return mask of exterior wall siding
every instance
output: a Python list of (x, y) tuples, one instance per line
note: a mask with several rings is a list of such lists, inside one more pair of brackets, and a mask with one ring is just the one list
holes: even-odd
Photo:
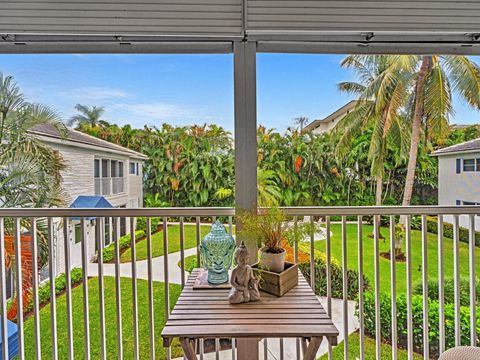
[[(471, 159), (480, 158), (480, 153), (464, 154), (438, 156), (439, 165), (438, 172), (438, 199), (439, 205), (447, 205), (454, 206), (457, 204), (457, 200), (480, 203), (480, 172), (475, 171), (469, 172), (464, 172), (462, 167), (460, 174), (456, 174), (456, 159)], [(460, 226), (468, 228), (469, 224), (468, 220), (468, 216), (460, 216)], [(480, 232), (480, 217), (476, 215), (476, 229)], [(453, 216), (446, 216), (444, 220), (453, 223)]]

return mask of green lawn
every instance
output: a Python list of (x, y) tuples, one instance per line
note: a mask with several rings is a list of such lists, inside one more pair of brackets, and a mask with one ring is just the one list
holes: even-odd
[[(107, 358), (117, 358), (116, 330), (117, 332), (115, 301), (115, 281), (113, 277), (104, 277), (105, 289), (105, 318), (106, 330)], [(133, 358), (133, 333), (131, 279), (122, 277), (121, 282), (123, 337), (124, 358), (129, 359)], [(149, 359), (149, 332), (148, 309), (147, 280), (138, 280), (138, 316), (140, 359)], [(89, 299), (91, 359), (100, 359), (100, 342), (98, 292), (98, 278), (91, 278), (89, 282)], [(74, 349), (75, 359), (84, 359), (83, 306), (83, 296), (82, 285), (73, 289), (73, 327)], [(164, 283), (154, 282), (155, 341), (156, 358), (166, 358), (160, 334), (165, 322), (165, 315), (163, 310), (164, 302)], [(57, 298), (58, 359), (64, 359), (68, 358), (67, 339), (66, 306), (66, 297), (63, 295)], [(50, 306), (46, 306), (41, 311), (41, 330), (42, 358), (51, 358)], [(25, 347), (26, 359), (34, 359), (34, 349), (33, 316), (25, 321)], [(171, 307), (175, 304), (181, 291), (180, 285), (170, 284), (170, 291)], [(172, 347), (172, 352), (176, 357), (182, 354), (178, 341)]]
[[(363, 229), (364, 272), (369, 279), (372, 286), (374, 285), (374, 240), (368, 236), (372, 233), (372, 226), (364, 224)], [(412, 278), (414, 283), (421, 280), (421, 265), (422, 261), (421, 232), (413, 229), (412, 234)], [(354, 269), (358, 268), (357, 224), (347, 224), (347, 257), (348, 267)], [(437, 235), (428, 233), (428, 248), (427, 252), (429, 277), (436, 278), (438, 273), (438, 264)], [(331, 240), (332, 256), (341, 261), (342, 250), (341, 235), (341, 224), (332, 224), (330, 229), (333, 234)], [(444, 240), (444, 259), (445, 277), (453, 277), (453, 240), (446, 238)], [(390, 291), (390, 261), (380, 256), (380, 287), (381, 291)], [(468, 244), (460, 242), (460, 268), (461, 276), (468, 277), (469, 272), (468, 268), (469, 264), (468, 248)], [(406, 292), (406, 263), (397, 262), (397, 288), (399, 292)], [(384, 252), (389, 251), (389, 230), (383, 227), (381, 231), (385, 238), (380, 240), (380, 252)], [(476, 262), (477, 272), (480, 271), (480, 248), (476, 248)], [(317, 241), (314, 246), (321, 251), (325, 251), (325, 241)], [(405, 242), (403, 245), (405, 252)]]
[[(359, 357), (359, 337), (358, 333), (354, 333), (349, 336), (349, 349), (349, 359), (355, 359)], [(375, 340), (365, 336), (364, 348), (365, 354), (365, 359), (375, 359), (376, 354), (375, 349)], [(344, 344), (342, 341), (338, 346), (333, 348), (332, 354), (333, 356), (333, 360), (343, 360), (344, 350)], [(390, 360), (392, 357), (391, 353), (392, 349), (390, 345), (382, 343), (381, 350), (381, 360)], [(398, 360), (407, 360), (408, 356), (406, 350), (398, 350)], [(418, 354), (414, 354), (413, 359), (421, 360), (423, 357)], [(328, 359), (328, 355), (326, 354), (319, 358), (319, 360), (324, 360)]]
[[(176, 252), (180, 250), (180, 225), (170, 225), (168, 228), (168, 253)], [(196, 247), (196, 225), (189, 224), (185, 224), (184, 229), (184, 239), (185, 249), (188, 249)], [(153, 257), (161, 256), (164, 254), (163, 243), (163, 230), (152, 235), (152, 253)], [(145, 239), (136, 243), (136, 257), (137, 261), (147, 259), (147, 240)], [(129, 247), (121, 256), (121, 262), (131, 262), (131, 250)], [(210, 226), (206, 225), (200, 226), (201, 240), (210, 230)]]

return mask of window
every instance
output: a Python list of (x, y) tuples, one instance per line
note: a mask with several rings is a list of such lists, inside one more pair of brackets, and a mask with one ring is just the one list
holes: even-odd
[(99, 159), (95, 159), (94, 162), (94, 176), (95, 178), (99, 178), (100, 176), (100, 161)]
[(129, 173), (132, 175), (135, 175), (136, 173), (136, 163), (134, 162), (130, 162), (130, 169)]
[(463, 159), (463, 171), (466, 172), (475, 171), (475, 159)]
[(75, 244), (80, 243), (81, 241), (81, 223), (78, 223), (74, 225), (73, 238)]
[(480, 171), (480, 158), (477, 158), (476, 161), (476, 171)]
[(109, 160), (105, 159), (102, 159), (102, 178), (105, 178), (110, 177), (109, 168)]
[(457, 158), (459, 159), (456, 159), (456, 173), (459, 174), (461, 173), (461, 159)]

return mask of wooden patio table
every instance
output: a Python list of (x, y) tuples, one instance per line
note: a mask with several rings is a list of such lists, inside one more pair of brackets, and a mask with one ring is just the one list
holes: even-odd
[(193, 360), (197, 359), (194, 343), (195, 339), (237, 338), (237, 360), (258, 360), (258, 341), (264, 338), (302, 338), (303, 360), (313, 360), (323, 339), (326, 338), (332, 345), (336, 345), (339, 332), (303, 276), (299, 271), (299, 284), (282, 297), (278, 297), (262, 292), (261, 301), (243, 304), (231, 305), (228, 300), (229, 289), (193, 289), (193, 285), (200, 269), (194, 269), (189, 278), (162, 332), (164, 346), (170, 346), (173, 337), (179, 337), (185, 355), (188, 360)]

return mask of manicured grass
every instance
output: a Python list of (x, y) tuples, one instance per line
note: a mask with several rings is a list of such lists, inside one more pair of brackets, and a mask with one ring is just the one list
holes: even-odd
[[(369, 278), (372, 289), (374, 285), (374, 240), (368, 236), (372, 233), (372, 226), (364, 224), (363, 229), (364, 274)], [(413, 282), (421, 281), (422, 270), (422, 255), (421, 232), (416, 230), (412, 230), (412, 274)], [(358, 269), (358, 257), (357, 224), (347, 224), (347, 263), (349, 268), (354, 269)], [(429, 233), (427, 238), (428, 250), (427, 248), (428, 266), (429, 278), (437, 278), (438, 270), (438, 264), (437, 235)], [(332, 224), (331, 229), (332, 233), (331, 242), (332, 256), (341, 261), (342, 257), (341, 224)], [(453, 277), (453, 240), (445, 238), (443, 243), (444, 249), (444, 260), (445, 278)], [(390, 261), (380, 256), (380, 291), (390, 292)], [(460, 242), (460, 272), (462, 277), (468, 277), (469, 272), (468, 267), (469, 267), (468, 244)], [(406, 262), (397, 262), (397, 289), (400, 293), (406, 291)], [(382, 227), (381, 232), (386, 238), (379, 241), (380, 252), (385, 252), (389, 251), (389, 230)], [(477, 272), (480, 271), (480, 248), (476, 248), (476, 262)], [(316, 241), (315, 248), (325, 252), (325, 241)], [(405, 253), (405, 241), (402, 248)]]
[[(104, 281), (106, 340), (107, 358), (117, 358), (117, 333), (115, 289), (115, 281), (113, 277), (105, 277)], [(133, 359), (133, 327), (131, 278), (121, 278), (121, 285), (123, 349), (125, 359)], [(138, 280), (138, 307), (139, 351), (141, 360), (149, 358), (149, 348), (150, 344), (149, 329), (147, 280)], [(98, 287), (98, 278), (91, 278), (89, 282), (89, 300), (91, 359), (100, 359), (99, 294)], [(85, 359), (84, 346), (83, 293), (81, 285), (72, 290), (74, 355), (76, 359)], [(162, 345), (161, 330), (165, 324), (164, 301), (164, 283), (154, 282), (155, 346), (156, 358), (166, 359), (166, 354)], [(67, 325), (66, 316), (66, 297), (63, 295), (57, 298), (57, 305), (58, 359), (68, 359)], [(51, 344), (50, 305), (41, 309), (40, 315), (42, 358), (51, 358)], [(27, 359), (34, 359), (34, 341), (33, 316), (25, 321), (25, 351)], [(180, 285), (170, 284), (170, 302), (172, 309), (182, 290)], [(181, 349), (178, 342), (174, 342), (172, 349), (173, 357), (182, 355)]]
[[(170, 225), (168, 228), (168, 253), (176, 252), (180, 250), (180, 225)], [(196, 225), (185, 224), (184, 229), (184, 239), (185, 249), (188, 249), (196, 247)], [(164, 255), (163, 240), (163, 230), (152, 235), (152, 256), (156, 257)], [(145, 239), (136, 243), (136, 257), (137, 261), (147, 259), (147, 240)], [(121, 256), (121, 262), (131, 262), (131, 249), (127, 249)], [(210, 230), (210, 226), (206, 225), (200, 226), (201, 240)]]
[[(359, 358), (360, 348), (359, 336), (358, 333), (354, 333), (349, 336), (348, 341), (349, 358), (354, 359)], [(375, 341), (369, 337), (365, 337), (364, 347), (365, 355), (365, 359), (375, 359), (376, 355), (375, 349)], [(376, 360), (390, 360), (392, 357), (392, 349), (390, 345), (382, 343), (381, 348), (381, 358)], [(344, 360), (344, 344), (342, 341), (338, 346), (333, 348), (332, 354), (334, 360)], [(407, 352), (404, 350), (398, 350), (398, 360), (408, 360)], [(413, 359), (420, 360), (424, 357), (418, 354), (414, 354)], [(319, 360), (324, 360), (328, 359), (328, 355), (326, 354), (319, 358)]]
[[(191, 273), (194, 268), (198, 267), (197, 264), (196, 255), (192, 255), (185, 258), (185, 271)], [(178, 262), (178, 266), (181, 267), (181, 262)]]

